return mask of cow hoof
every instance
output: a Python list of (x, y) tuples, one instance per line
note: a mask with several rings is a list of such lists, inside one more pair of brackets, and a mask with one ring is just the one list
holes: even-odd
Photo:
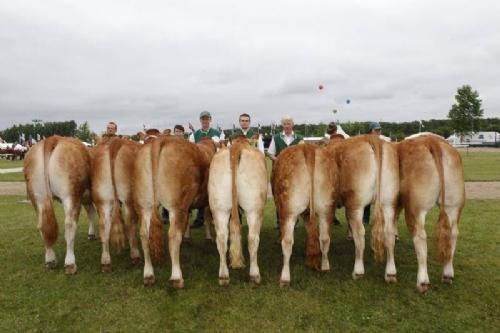
[(154, 275), (150, 275), (152, 276), (145, 276), (143, 279), (144, 286), (150, 286), (154, 284), (155, 283), (155, 279)]
[(134, 257), (136, 258), (131, 258), (132, 265), (135, 266), (136, 266), (142, 263), (142, 258), (140, 257)]
[(397, 282), (397, 278), (396, 274), (386, 274), (385, 277), (385, 282), (391, 284), (391, 283), (395, 283)]
[(288, 281), (280, 280), (279, 284), (280, 288), (288, 288), (290, 284), (290, 281)]
[(219, 277), (219, 285), (222, 286), (228, 286), (230, 282), (230, 281), (229, 277)]
[(88, 240), (96, 240), (96, 236), (93, 234), (88, 234)]
[(45, 263), (47, 264), (45, 264), (47, 269), (55, 269), (57, 264), (56, 265), (56, 261), (54, 260), (50, 261)]
[(453, 282), (454, 278), (453, 276), (443, 276), (442, 279), (442, 283), (446, 284), (450, 284), (450, 286)]
[(352, 273), (352, 276), (353, 280), (358, 280), (364, 277), (364, 274)]
[(112, 267), (111, 264), (101, 264), (101, 272), (104, 273), (110, 273), (112, 271)]
[(254, 276), (250, 276), (250, 281), (256, 284), (260, 284), (261, 282), (261, 277), (260, 275), (256, 275)]
[(430, 287), (430, 283), (420, 283), (422, 284), (418, 284), (416, 288), (416, 291), (421, 294), (425, 294), (429, 289)]
[(77, 268), (76, 264), (72, 264), (70, 265), (66, 265), (64, 266), (65, 274), (69, 275), (73, 275), (77, 273)]
[(175, 280), (171, 280), (173, 287), (177, 289), (180, 289), (184, 288), (184, 280), (182, 279), (179, 279)]

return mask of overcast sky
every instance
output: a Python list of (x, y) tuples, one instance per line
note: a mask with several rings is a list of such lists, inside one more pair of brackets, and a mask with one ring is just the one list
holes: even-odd
[(118, 122), (120, 133), (131, 133), (142, 129), (143, 124), (161, 129), (180, 123), (186, 126), (188, 121), (199, 127), (198, 115), (203, 110), (211, 111), (214, 123), (229, 129), (243, 111), (251, 114), (253, 123), (268, 124), (286, 114), (292, 115), (297, 122), (360, 121), (404, 121), (446, 118), (458, 86), (469, 84), (480, 93), (486, 117), (500, 117), (500, 0), (441, 1), (431, 0), (407, 1), (270, 1), (188, 1), (105, 1), (48, 1), (0, 0), (0, 129), (37, 119), (45, 121), (76, 120), (79, 124), (87, 119), (95, 132), (103, 131), (108, 120)]

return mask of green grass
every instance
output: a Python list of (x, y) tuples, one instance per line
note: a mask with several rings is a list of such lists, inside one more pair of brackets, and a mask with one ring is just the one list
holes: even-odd
[(499, 152), (461, 152), (462, 158), (463, 159), (465, 179), (467, 181), (500, 181), (500, 149)]
[[(20, 203), (23, 197), (3, 196), (0, 202), (0, 221), (1, 229), (0, 256), (3, 263), (0, 269), (0, 332), (54, 332), (58, 331), (149, 332), (187, 331), (290, 332), (475, 332), (496, 331), (500, 325), (500, 262), (499, 257), (500, 221), (498, 217), (500, 200), (468, 201), (464, 210), (455, 262), (456, 279), (452, 287), (439, 282), (441, 268), (430, 245), (429, 270), (432, 288), (425, 296), (414, 292), (417, 266), (413, 246), (406, 229), (400, 221), (401, 240), (396, 245), (398, 284), (388, 285), (383, 281), (384, 265), (374, 263), (370, 251), (366, 251), (366, 275), (361, 281), (351, 281), (354, 252), (353, 243), (345, 239), (347, 225), (339, 212), (343, 226), (334, 228), (330, 257), (333, 271), (322, 274), (307, 268), (304, 262), (304, 232), (302, 222), (296, 230), (294, 252), (291, 262), (292, 285), (286, 289), (279, 289), (278, 282), (282, 262), (281, 247), (275, 244), (277, 233), (274, 229), (274, 206), (270, 201), (267, 207), (259, 252), (262, 285), (254, 286), (248, 282), (248, 269), (230, 271), (231, 283), (228, 287), (218, 287), (218, 259), (216, 245), (204, 241), (204, 230), (194, 229), (192, 244), (184, 244), (180, 254), (186, 289), (174, 290), (168, 282), (170, 267), (169, 261), (155, 267), (157, 281), (154, 286), (146, 288), (142, 286), (142, 267), (131, 267), (127, 253), (113, 254), (113, 272), (105, 275), (99, 271), (100, 243), (86, 240), (87, 220), (82, 217), (76, 240), (76, 253), (79, 272), (74, 276), (65, 276), (62, 266), (64, 252), (62, 226), (56, 249), (59, 262), (57, 269), (50, 271), (45, 270), (42, 243), (34, 222), (34, 213), (30, 204)], [(436, 221), (436, 211), (432, 211), (431, 221)], [(428, 223), (428, 232), (432, 231), (434, 223)], [(57, 205), (58, 216), (61, 221), (61, 208)]]
[(24, 176), (22, 172), (15, 172), (17, 173), (12, 173), (0, 174), (0, 182), (11, 182), (24, 181)]
[(23, 165), (23, 161), (21, 160), (17, 160), (11, 161), (13, 160), (8, 160), (1, 158), (0, 159), (0, 169), (15, 168), (24, 166)]

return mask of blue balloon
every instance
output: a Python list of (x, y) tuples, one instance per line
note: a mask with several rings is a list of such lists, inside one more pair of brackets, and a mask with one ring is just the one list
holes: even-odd
[(346, 101), (347, 104), (350, 104), (351, 102), (350, 98), (349, 100), (348, 98)]

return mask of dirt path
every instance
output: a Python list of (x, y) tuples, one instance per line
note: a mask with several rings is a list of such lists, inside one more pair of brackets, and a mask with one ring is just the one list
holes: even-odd
[[(466, 182), (466, 195), (467, 199), (500, 199), (500, 182)], [(0, 182), (0, 195), (26, 195), (26, 190), (24, 182)], [(269, 193), (271, 192), (269, 188)]]

